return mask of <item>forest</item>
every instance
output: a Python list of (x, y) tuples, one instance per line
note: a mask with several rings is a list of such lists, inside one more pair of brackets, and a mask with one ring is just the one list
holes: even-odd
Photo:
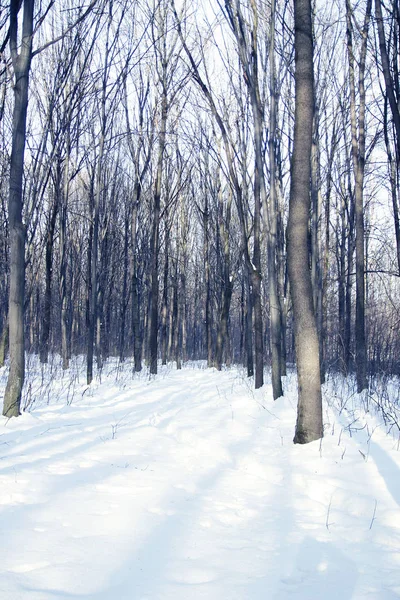
[(330, 2), (299, 0), (197, 0), (93, 0), (84, 4), (77, 1), (1, 0), (0, 23), (0, 365), (10, 364), (3, 415), (16, 416), (21, 413), (26, 353), (38, 355), (44, 365), (55, 352), (62, 356), (62, 368), (67, 372), (72, 356), (85, 355), (88, 385), (111, 356), (123, 362), (132, 356), (136, 373), (146, 365), (152, 375), (172, 360), (178, 369), (189, 360), (204, 360), (219, 371), (234, 364), (243, 364), (256, 389), (263, 387), (266, 367), (271, 373), (274, 400), (283, 395), (282, 379), (297, 361), (299, 381), (299, 418), (308, 411), (313, 422), (295, 434), (300, 443), (322, 437), (321, 386), (330, 372), (356, 378), (359, 393), (376, 377), (396, 376), (400, 370), (400, 224), (399, 220), (400, 114), (400, 12), (397, 0), (334, 0)]

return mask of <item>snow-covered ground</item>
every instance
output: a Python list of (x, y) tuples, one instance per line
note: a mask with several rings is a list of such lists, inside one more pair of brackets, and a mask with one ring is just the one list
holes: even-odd
[[(240, 368), (220, 373), (191, 364), (180, 371), (163, 367), (157, 377), (133, 376), (131, 365), (110, 364), (89, 389), (85, 384), (84, 369), (77, 363), (64, 375), (56, 361), (42, 373), (36, 361), (31, 358), (25, 396), (28, 409), (20, 418), (0, 421), (0, 600), (270, 600), (274, 599), (329, 600), (389, 600), (400, 597), (400, 468), (399, 431), (388, 414), (385, 421), (374, 412), (375, 402), (382, 399), (387, 387), (372, 399), (349, 393), (350, 388), (336, 379), (327, 384), (324, 396), (325, 436), (323, 441), (299, 447), (292, 444), (296, 412), (296, 384), (294, 376), (285, 379), (285, 397), (273, 403), (269, 384), (255, 393)], [(0, 370), (0, 397), (4, 393), (6, 370)]]

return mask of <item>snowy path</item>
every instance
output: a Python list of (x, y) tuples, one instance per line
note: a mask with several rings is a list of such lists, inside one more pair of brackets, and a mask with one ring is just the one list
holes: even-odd
[(154, 380), (107, 377), (82, 396), (83, 384), (68, 407), (61, 397), (14, 420), (2, 421), (0, 434), (0, 600), (179, 600), (352, 599), (389, 600), (400, 597), (400, 454), (395, 441), (376, 428), (371, 437), (365, 429), (349, 434), (343, 412), (340, 423), (327, 408), (324, 442), (301, 447), (291, 444), (296, 413), (293, 391), (274, 404), (268, 386), (255, 394), (237, 371), (225, 372), (187, 368), (180, 372), (169, 370)]

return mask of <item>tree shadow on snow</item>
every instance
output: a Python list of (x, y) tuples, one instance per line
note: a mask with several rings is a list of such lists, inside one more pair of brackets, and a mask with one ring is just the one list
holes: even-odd
[(289, 575), (281, 578), (281, 585), (277, 593), (273, 596), (274, 600), (285, 600), (289, 598), (299, 598), (311, 600), (318, 600), (322, 598), (326, 600), (337, 600), (339, 592), (340, 600), (351, 600), (358, 577), (357, 565), (338, 549), (333, 542), (322, 542), (306, 536), (299, 548), (296, 560)]

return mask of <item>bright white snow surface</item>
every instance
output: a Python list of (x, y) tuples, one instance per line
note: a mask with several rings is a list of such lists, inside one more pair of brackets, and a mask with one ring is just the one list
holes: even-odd
[[(89, 388), (85, 385), (84, 364), (78, 361), (64, 375), (56, 360), (42, 372), (31, 356), (24, 401), (29, 407), (19, 419), (1, 420), (0, 443), (0, 600), (176, 600), (365, 599), (388, 600), (400, 597), (400, 460), (398, 432), (390, 418), (383, 422), (372, 409), (365, 415), (368, 398), (349, 393), (349, 386), (332, 379), (324, 391), (325, 438), (303, 447), (292, 443), (296, 413), (296, 382), (294, 376), (285, 379), (285, 396), (274, 403), (269, 383), (256, 393), (240, 368), (219, 372), (191, 364), (179, 371), (163, 367), (157, 377), (132, 374), (132, 365), (111, 363)], [(0, 396), (4, 391), (7, 372), (0, 370)]]

